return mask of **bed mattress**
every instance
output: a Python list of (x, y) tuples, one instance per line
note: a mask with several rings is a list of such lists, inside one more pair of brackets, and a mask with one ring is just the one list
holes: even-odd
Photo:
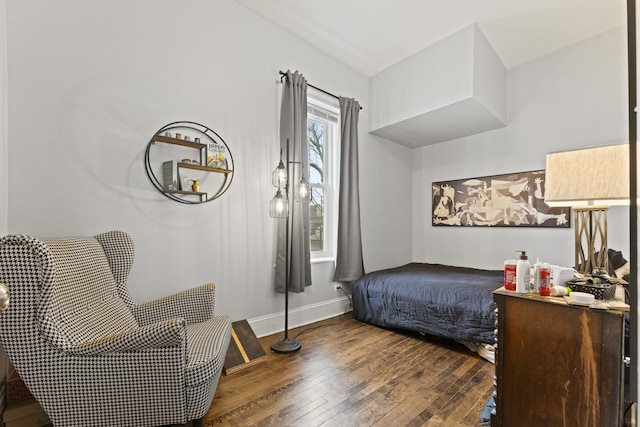
[(486, 270), (437, 264), (411, 263), (404, 266), (368, 273), (353, 283), (352, 290), (355, 318), (364, 322), (384, 327), (405, 329), (427, 334), (464, 341), (493, 344), (495, 324), (494, 304), (492, 293), (503, 285), (503, 270)]

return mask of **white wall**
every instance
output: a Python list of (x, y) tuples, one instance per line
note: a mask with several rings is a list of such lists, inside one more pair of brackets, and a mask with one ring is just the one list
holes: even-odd
[(371, 101), (369, 116), (371, 133), (411, 148), (434, 144), (503, 127), (506, 119), (506, 69), (488, 41), (476, 25), (472, 24), (392, 65), (369, 79), (369, 94)]
[[(167, 0), (85, 2), (81, 0), (22, 0), (7, 4), (7, 68), (10, 85), (0, 84), (8, 99), (7, 119), (3, 126), (11, 162), (0, 149), (0, 162), (8, 163), (8, 184), (0, 184), (0, 195), (8, 187), (6, 231), (40, 236), (94, 234), (116, 227), (131, 233), (137, 243), (137, 258), (129, 281), (133, 294), (140, 302), (211, 280), (218, 284), (217, 308), (235, 319), (269, 319), (283, 311), (282, 296), (272, 291), (273, 222), (266, 207), (273, 193), (268, 177), (277, 161), (279, 70), (300, 69), (311, 83), (329, 91), (358, 99), (364, 108), (360, 116), (361, 200), (365, 267), (367, 271), (400, 265), (411, 260), (496, 268), (522, 248), (553, 263), (569, 265), (573, 262), (573, 230), (505, 228), (448, 228), (431, 226), (431, 182), (544, 168), (545, 152), (627, 140), (625, 31), (618, 29), (508, 71), (508, 124), (506, 128), (413, 150), (368, 134), (368, 82), (365, 77), (229, 0), (175, 2)], [(230, 190), (218, 200), (199, 206), (180, 205), (161, 196), (148, 181), (143, 166), (144, 149), (150, 137), (163, 125), (176, 120), (192, 120), (213, 127), (231, 147), (237, 170)], [(337, 297), (330, 284), (332, 264), (313, 265), (314, 284), (303, 294), (291, 296), (291, 309), (296, 314), (309, 307), (319, 313)], [(627, 209), (612, 208), (609, 223), (609, 245), (628, 254)], [(304, 316), (293, 315), (291, 323), (304, 322)]]
[[(332, 92), (358, 99), (366, 111), (368, 104), (368, 82), (365, 77), (229, 0), (146, 0), (142, 1), (22, 0), (8, 3), (8, 122), (10, 150), (8, 232), (40, 236), (93, 234), (115, 228), (131, 233), (136, 243), (136, 257), (129, 285), (136, 300), (144, 301), (211, 280), (217, 284), (217, 311), (231, 315), (234, 320), (264, 318), (283, 311), (283, 296), (272, 291), (274, 223), (268, 214), (268, 202), (273, 194), (269, 176), (278, 159), (279, 70), (300, 70), (312, 84)], [(143, 160), (146, 143), (161, 126), (180, 119), (203, 123), (219, 133), (231, 148), (236, 170), (230, 190), (216, 201), (191, 207), (170, 201), (156, 191), (145, 176)], [(365, 269), (370, 270), (407, 262), (411, 260), (410, 150), (367, 135), (367, 114), (361, 114), (360, 127), (361, 175)], [(314, 284), (303, 294), (291, 296), (291, 311), (330, 303), (338, 297), (330, 284), (332, 264), (313, 265)]]
[(7, 234), (8, 224), (8, 154), (6, 110), (7, 98), (7, 77), (6, 54), (7, 31), (6, 10), (6, 0), (0, 0), (0, 235)]
[(372, 106), (370, 113), (370, 130), (373, 131), (442, 108), (473, 96), (474, 68), (474, 36), (477, 29), (475, 25), (470, 25), (394, 64), (370, 78), (370, 91)]
[[(517, 249), (526, 249), (533, 260), (537, 257), (555, 264), (571, 266), (574, 260), (573, 229), (454, 227), (431, 227), (431, 183), (437, 181), (468, 178), (540, 169), (545, 169), (545, 153), (593, 145), (604, 145), (628, 140), (627, 108), (626, 33), (622, 27), (509, 70), (508, 74), (507, 105), (508, 122), (505, 128), (414, 150), (413, 156), (413, 244), (415, 261), (436, 262), (448, 264), (501, 269), (504, 259), (515, 258)], [(629, 258), (628, 207), (613, 207), (609, 214), (609, 247), (621, 250)]]

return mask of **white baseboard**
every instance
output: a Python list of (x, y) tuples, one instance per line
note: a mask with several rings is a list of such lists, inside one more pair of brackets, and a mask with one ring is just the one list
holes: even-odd
[[(289, 329), (337, 316), (345, 313), (349, 306), (349, 299), (346, 296), (289, 310), (288, 325)], [(257, 337), (262, 337), (284, 331), (284, 312), (267, 315), (252, 319), (247, 319)]]

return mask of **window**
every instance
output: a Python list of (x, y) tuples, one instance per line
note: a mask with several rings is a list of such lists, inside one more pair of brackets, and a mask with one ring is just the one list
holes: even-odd
[(339, 111), (337, 107), (309, 96), (307, 110), (307, 130), (309, 146), (309, 181), (311, 189), (310, 212), (310, 242), (312, 259), (331, 257), (335, 256), (335, 244), (337, 209), (337, 176), (339, 169), (338, 165)]

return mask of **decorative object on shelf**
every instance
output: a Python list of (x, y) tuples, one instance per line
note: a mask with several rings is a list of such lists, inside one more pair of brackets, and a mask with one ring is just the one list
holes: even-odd
[(548, 205), (545, 190), (545, 170), (534, 171), (437, 182), (432, 182), (432, 225), (445, 226), (484, 226), (507, 227), (541, 227), (568, 228), (570, 220), (570, 208), (553, 208)]
[(182, 163), (187, 163), (197, 165), (201, 164), (200, 163), (200, 162), (194, 159), (193, 160), (191, 159), (186, 158), (179, 161)]
[[(154, 187), (169, 199), (187, 204), (198, 204), (215, 200), (227, 191), (232, 181), (234, 173), (234, 164), (229, 148), (219, 134), (205, 126), (194, 122), (174, 122), (164, 126), (156, 132), (149, 142), (145, 152), (145, 166), (147, 174)], [(208, 159), (209, 147), (216, 147), (216, 156), (214, 165), (209, 164)], [(196, 158), (184, 156), (193, 154), (198, 153)]]
[[(289, 338), (288, 333), (288, 307), (289, 285), (290, 274), (289, 269), (289, 224), (288, 220), (289, 212), (289, 205), (288, 203), (291, 173), (290, 172), (291, 165), (300, 165), (304, 166), (303, 162), (289, 160), (289, 141), (287, 138), (287, 146), (285, 155), (287, 160), (285, 165), (282, 158), (282, 149), (280, 152), (280, 161), (272, 175), (272, 185), (277, 189), (276, 194), (269, 204), (269, 211), (271, 217), (280, 219), (285, 221), (285, 299), (285, 318), (284, 335), (283, 339), (274, 341), (271, 347), (273, 351), (281, 353), (288, 353), (296, 351), (301, 348), (301, 342), (293, 338)], [(310, 189), (303, 170), (300, 179), (295, 187), (295, 202), (308, 203), (310, 198)]]
[(225, 147), (219, 144), (211, 143), (207, 145), (207, 162), (208, 166), (213, 168), (224, 169), (227, 167), (225, 155), (226, 151)]
[(171, 160), (163, 162), (162, 167), (163, 184), (164, 188), (168, 191), (176, 191), (180, 189), (179, 181), (177, 171), (177, 162)]
[(624, 205), (629, 203), (629, 144), (620, 144), (563, 152), (549, 153), (546, 157), (546, 175), (547, 181), (546, 202), (551, 206), (571, 206), (575, 214), (575, 269), (582, 273), (590, 273), (595, 269), (608, 266), (607, 219), (607, 213), (610, 205)]

